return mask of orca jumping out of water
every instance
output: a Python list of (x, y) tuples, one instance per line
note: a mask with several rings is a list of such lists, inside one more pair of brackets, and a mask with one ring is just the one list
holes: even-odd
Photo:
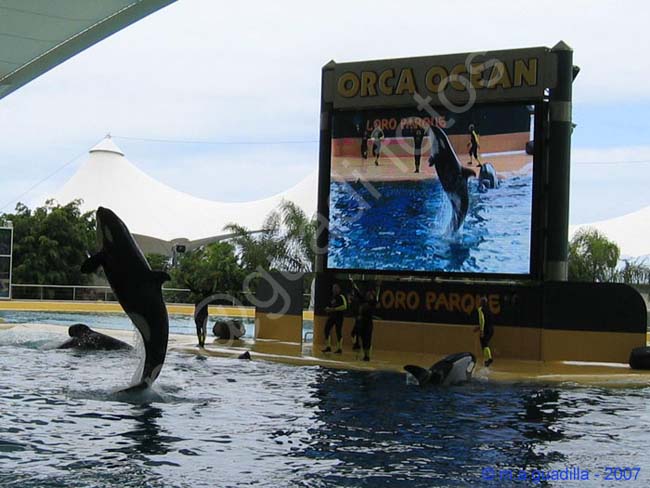
[(68, 332), (70, 339), (57, 348), (60, 349), (96, 350), (119, 350), (123, 349), (130, 350), (131, 346), (117, 339), (94, 331), (84, 324), (75, 324), (69, 327)]
[(167, 273), (160, 271), (153, 271), (128, 229), (118, 216), (109, 209), (99, 207), (96, 213), (98, 243), (101, 247), (100, 251), (89, 258), (82, 266), (81, 271), (88, 274), (95, 271), (101, 266), (118, 301), (141, 335), (145, 350), (144, 368), (137, 384), (126, 390), (138, 390), (151, 386), (161, 371), (166, 355), (168, 339), (168, 315), (162, 295), (162, 283), (170, 279)]
[(436, 172), (444, 190), (452, 206), (453, 212), (451, 227), (452, 231), (457, 231), (464, 221), (469, 205), (467, 178), (476, 176), (475, 171), (462, 166), (445, 132), (437, 126), (430, 126), (427, 133), (431, 143), (431, 154), (429, 158), (429, 166), (435, 165)]
[(438, 385), (447, 386), (466, 382), (470, 380), (476, 363), (476, 357), (471, 353), (465, 352), (450, 355), (441, 360), (428, 369), (412, 365), (405, 366), (404, 369), (415, 378), (420, 386), (431, 385)]

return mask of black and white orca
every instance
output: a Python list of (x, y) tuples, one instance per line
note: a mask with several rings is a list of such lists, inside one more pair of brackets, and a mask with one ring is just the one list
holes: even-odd
[(98, 244), (102, 248), (82, 265), (82, 272), (89, 273), (96, 271), (101, 266), (118, 301), (141, 335), (145, 350), (144, 366), (137, 383), (127, 390), (138, 390), (151, 386), (159, 375), (165, 360), (167, 350), (169, 327), (167, 310), (162, 295), (162, 283), (170, 279), (167, 273), (160, 271), (153, 271), (125, 224), (114, 212), (100, 206), (96, 213)]
[(484, 188), (485, 190), (498, 188), (499, 184), (497, 173), (494, 167), (491, 163), (487, 162), (480, 165), (479, 178), (478, 176), (479, 184), (479, 190), (482, 191), (481, 188)]
[(476, 363), (476, 358), (472, 353), (466, 352), (463, 352), (450, 355), (439, 361), (428, 369), (412, 365), (408, 365), (403, 368), (416, 379), (419, 386), (434, 385), (448, 386), (463, 383), (470, 380)]
[(476, 177), (475, 172), (461, 164), (446, 134), (440, 127), (430, 126), (427, 133), (431, 144), (431, 153), (429, 159), (429, 166), (435, 166), (436, 172), (443, 188), (452, 206), (453, 212), (451, 227), (454, 232), (460, 228), (464, 221), (469, 205), (468, 186), (467, 181), (469, 177)]
[(84, 324), (75, 324), (69, 327), (68, 333), (71, 338), (57, 348), (60, 349), (96, 350), (129, 350), (133, 348), (130, 345), (112, 337), (94, 331)]

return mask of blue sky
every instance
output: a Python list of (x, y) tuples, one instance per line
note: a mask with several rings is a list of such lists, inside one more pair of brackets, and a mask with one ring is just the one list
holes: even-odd
[[(521, 1), (410, 2), (405, 9), (385, 0), (350, 2), (334, 0), (319, 12), (310, 2), (249, 2), (237, 4), (198, 0), (181, 0), (84, 52), (0, 101), (0, 211), (11, 210), (17, 199), (30, 204), (39, 203), (72, 175), (86, 156), (86, 151), (109, 131), (134, 164), (172, 187), (209, 199), (239, 201), (265, 197), (288, 188), (316, 169), (321, 66), (331, 59), (339, 61), (429, 55), (544, 45), (551, 46), (562, 38), (575, 49), (575, 63), (583, 68), (574, 85), (574, 120), (571, 221), (575, 224), (610, 218), (650, 205), (650, 127), (647, 121), (650, 94), (643, 81), (650, 79), (648, 19), (650, 14), (648, 2), (573, 1), (540, 3)], [(173, 144), (138, 140), (134, 138), (222, 141), (307, 141), (299, 144)], [(67, 164), (51, 178), (45, 178)]]

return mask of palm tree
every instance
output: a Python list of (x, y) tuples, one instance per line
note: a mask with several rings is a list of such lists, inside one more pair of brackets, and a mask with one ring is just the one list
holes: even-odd
[(282, 258), (284, 251), (284, 246), (280, 234), (280, 217), (278, 213), (273, 211), (266, 218), (260, 230), (250, 230), (240, 224), (234, 223), (229, 224), (223, 229), (234, 235), (230, 240), (237, 247), (242, 267), (245, 271), (254, 271), (261, 267), (262, 269), (269, 270), (273, 269)]
[(266, 270), (276, 270), (298, 272), (308, 272), (314, 270), (316, 220), (308, 218), (302, 209), (292, 202), (288, 201), (282, 201), (278, 208), (274, 210), (266, 217), (261, 230), (252, 231), (241, 225), (234, 223), (226, 225), (225, 230), (233, 234), (231, 241), (237, 246), (242, 266), (245, 270), (252, 271), (256, 270), (260, 267)]
[(279, 212), (282, 218), (282, 222), (285, 232), (284, 236), (286, 255), (285, 263), (287, 270), (297, 272), (299, 271), (310, 272), (314, 270), (315, 262), (315, 245), (316, 227), (317, 223), (315, 218), (309, 218), (299, 206), (292, 202), (283, 200), (279, 207)]

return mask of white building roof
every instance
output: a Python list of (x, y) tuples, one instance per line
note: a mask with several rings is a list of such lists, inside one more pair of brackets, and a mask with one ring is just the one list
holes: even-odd
[(650, 206), (637, 211), (612, 219), (581, 225), (570, 227), (570, 234), (573, 235), (578, 229), (589, 227), (597, 229), (601, 232), (609, 239), (618, 245), (622, 256), (631, 257), (638, 257), (650, 255)]
[(89, 151), (89, 157), (72, 177), (51, 197), (60, 203), (65, 204), (75, 199), (83, 199), (82, 210), (89, 211), (101, 206), (111, 209), (122, 219), (133, 233), (169, 241), (181, 238), (196, 240), (225, 234), (223, 227), (233, 222), (244, 226), (251, 230), (259, 230), (268, 213), (276, 208), (283, 199), (294, 202), (310, 216), (316, 212), (317, 190), (317, 170), (287, 191), (268, 198), (247, 202), (218, 202), (195, 197), (167, 186), (146, 174), (129, 161), (113, 141), (108, 136)]

